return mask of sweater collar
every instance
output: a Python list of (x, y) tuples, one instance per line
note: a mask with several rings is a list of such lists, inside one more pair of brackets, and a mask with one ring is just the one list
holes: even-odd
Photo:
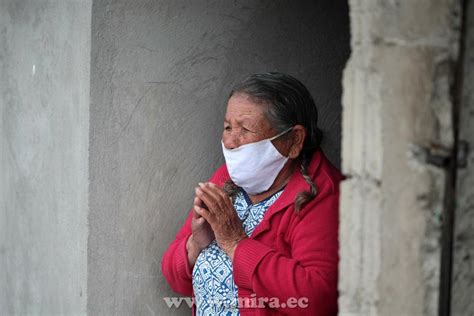
[[(276, 212), (280, 210), (293, 203), (298, 193), (310, 190), (310, 186), (305, 180), (301, 172), (300, 168), (296, 167), (294, 171), (280, 198), (274, 203), (269, 211)], [(320, 165), (322, 153), (319, 148), (313, 155), (307, 170), (309, 176), (314, 182), (315, 180), (317, 171)]]
[[(310, 185), (306, 182), (301, 173), (300, 168), (295, 168), (295, 169), (289, 181), (280, 197), (270, 206), (261, 223), (257, 226), (252, 234), (253, 237), (262, 232), (269, 229), (270, 225), (269, 222), (272, 216), (287, 208), (289, 205), (293, 204), (298, 193), (310, 190)], [(307, 170), (310, 177), (314, 182), (321, 162), (323, 153), (319, 148), (313, 155)]]

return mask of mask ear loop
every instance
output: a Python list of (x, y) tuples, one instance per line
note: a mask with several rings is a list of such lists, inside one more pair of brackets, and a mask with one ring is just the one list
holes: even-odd
[[(291, 127), (279, 134), (269, 139), (270, 141), (275, 139), (287, 133), (292, 130), (294, 126)], [(289, 177), (278, 189), (277, 192), (278, 192), (285, 188), (288, 183), (289, 183), (290, 179)], [(287, 157), (286, 157), (287, 159), (289, 158)]]
[(278, 134), (268, 139), (270, 140), (270, 141), (275, 139), (285, 134), (294, 128), (292, 127), (289, 128), (281, 133)]

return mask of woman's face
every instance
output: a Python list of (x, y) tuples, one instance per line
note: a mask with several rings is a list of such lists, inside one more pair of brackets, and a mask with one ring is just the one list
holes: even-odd
[[(240, 93), (232, 96), (228, 101), (226, 114), (224, 120), (224, 128), (222, 138), (224, 145), (227, 149), (233, 149), (245, 144), (256, 142), (276, 135), (277, 133), (272, 127), (270, 123), (266, 118), (263, 111), (263, 106), (252, 101), (247, 95)], [(275, 141), (274, 145), (280, 150)]]

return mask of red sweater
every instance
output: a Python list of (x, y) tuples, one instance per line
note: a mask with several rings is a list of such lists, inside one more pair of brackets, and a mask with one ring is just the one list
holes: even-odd
[[(339, 183), (344, 177), (330, 162), (320, 149), (314, 154), (307, 172), (316, 185), (318, 192), (316, 197), (302, 208), (299, 214), (295, 214), (294, 203), (296, 195), (303, 190), (309, 191), (309, 186), (297, 168), (280, 197), (270, 206), (261, 222), (255, 229), (250, 238), (242, 240), (236, 248), (232, 264), (234, 281), (238, 288), (239, 299), (248, 297), (246, 308), (239, 307), (241, 315), (315, 315), (324, 316), (337, 314), (338, 254), (338, 219)], [(162, 272), (173, 290), (178, 293), (189, 296), (193, 296), (192, 279), (192, 268), (187, 260), (186, 242), (191, 233), (192, 211), (186, 221), (164, 254), (162, 260)], [(213, 175), (209, 181), (222, 186), (230, 177), (224, 163)], [(290, 308), (282, 305), (296, 306), (298, 298), (301, 306)], [(262, 303), (265, 299), (268, 303)]]

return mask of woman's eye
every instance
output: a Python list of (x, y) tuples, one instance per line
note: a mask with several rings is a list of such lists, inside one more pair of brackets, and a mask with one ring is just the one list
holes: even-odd
[(231, 129), (231, 127), (229, 126), (225, 126), (224, 129), (226, 131), (230, 131)]

